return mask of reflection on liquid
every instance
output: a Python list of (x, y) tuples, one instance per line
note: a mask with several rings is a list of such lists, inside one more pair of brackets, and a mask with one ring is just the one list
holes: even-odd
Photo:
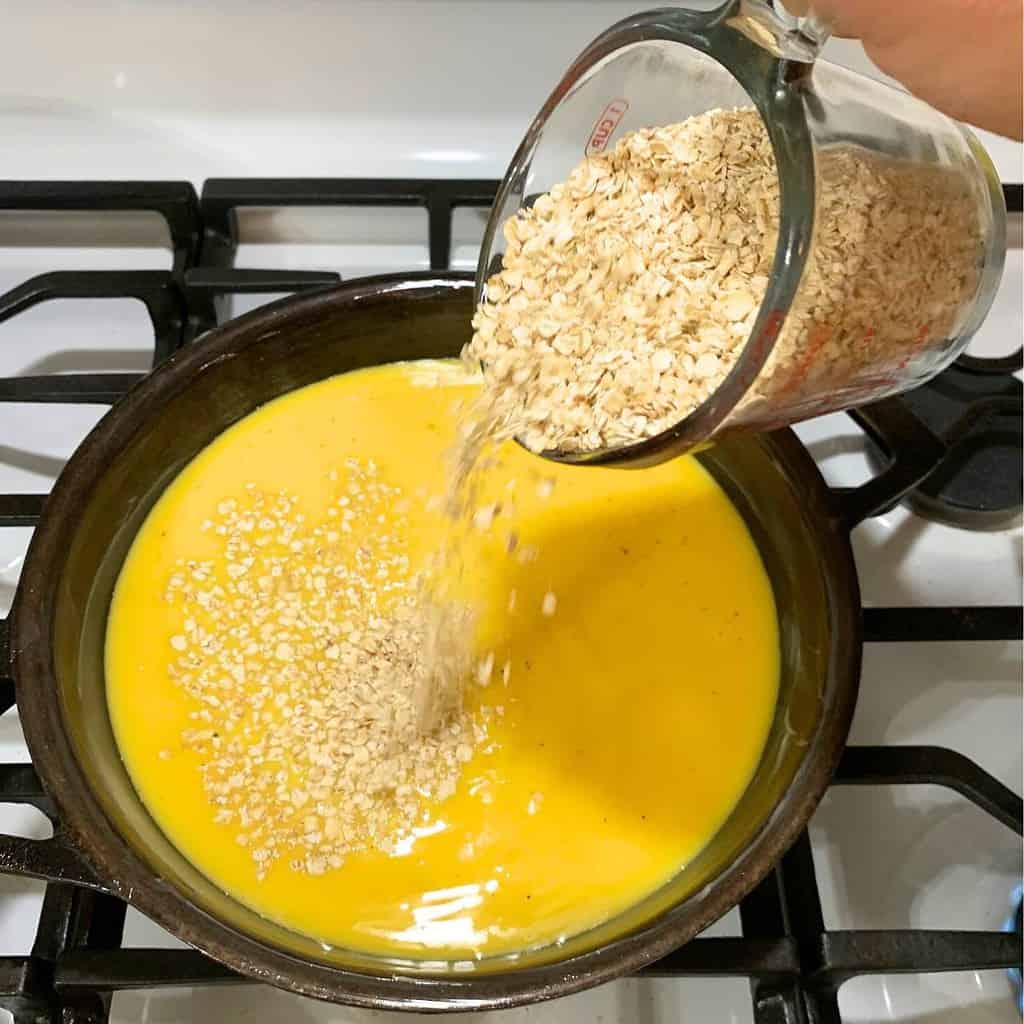
[(423, 826), (413, 828), (408, 835), (401, 837), (393, 846), (391, 856), (396, 857), (407, 856), (411, 854), (418, 839), (439, 834), (448, 827), (443, 819), (438, 819), (431, 823)]
[(418, 945), (429, 948), (450, 947), (476, 950), (486, 944), (487, 929), (476, 926), (472, 912), (481, 906), (484, 900), (483, 889), (479, 884), (474, 883), (425, 893), (421, 898), (421, 905), (412, 909), (412, 924), (404, 930), (383, 935), (374, 929), (371, 933), (402, 943)]

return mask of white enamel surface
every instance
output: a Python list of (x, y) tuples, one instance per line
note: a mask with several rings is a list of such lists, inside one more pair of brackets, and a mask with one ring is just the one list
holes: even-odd
[[(533, 113), (568, 61), (604, 26), (643, 5), (606, 0), (490, 2), (229, 2), (194, 4), (149, 0), (9, 5), (0, 37), (0, 177), (9, 178), (202, 180), (215, 176), (498, 177)], [(833, 789), (812, 821), (812, 836), (827, 925), (833, 928), (998, 928), (1006, 916), (1008, 892), (1020, 877), (1020, 844), (1011, 833), (948, 791), (920, 788)], [(938, 744), (962, 751), (1019, 792), (1021, 782), (1021, 654), (1016, 644), (869, 646), (852, 742)], [(970, 533), (930, 524), (899, 508), (858, 528), (854, 539), (865, 602), (872, 605), (1007, 604), (1020, 600), (1022, 532)], [(243, 214), (238, 266), (341, 270), (344, 276), (427, 267), (426, 217), (418, 210), (260, 211)], [(0, 326), (0, 374), (146, 368), (153, 340), (144, 308), (131, 300), (46, 303)], [(0, 293), (43, 270), (70, 268), (167, 268), (171, 259), (158, 221), (148, 216), (0, 215)], [(466, 1022), (745, 1024), (752, 1019), (746, 981), (660, 979), (623, 981), (559, 1002), (503, 1014), (471, 1015)], [(841, 1003), (846, 1020), (986, 1024), (1019, 1021), (1001, 972), (860, 979), (842, 988)], [(112, 1021), (198, 1021), (399, 1022), (409, 1017), (329, 1007), (264, 988), (247, 986), (126, 993), (114, 997)], [(43, 492), (102, 408), (0, 406), (0, 492)], [(861, 433), (845, 416), (831, 416), (799, 428), (831, 483), (855, 484), (869, 475)], [(1020, 223), (1002, 289), (972, 351), (995, 354), (1013, 349), (1022, 338)], [(29, 951), (42, 887), (0, 876), (0, 954)], [(0, 530), (0, 610), (6, 611), (30, 531)], [(472, 270), (484, 214), (466, 209), (455, 216), (454, 265)], [(983, 136), (1005, 181), (1021, 181), (1022, 149), (1017, 143)], [(0, 830), (43, 836), (48, 828), (33, 811), (0, 805)], [(169, 935), (130, 910), (125, 941), (133, 946), (176, 945)], [(16, 715), (0, 717), (0, 761), (27, 761)], [(869, 66), (855, 43), (831, 42), (827, 55), (862, 71)], [(738, 935), (738, 916), (733, 912), (713, 932)], [(236, 314), (269, 299), (254, 296), (232, 302)]]

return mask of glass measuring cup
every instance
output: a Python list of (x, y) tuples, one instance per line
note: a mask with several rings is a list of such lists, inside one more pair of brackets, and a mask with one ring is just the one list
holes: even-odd
[[(483, 239), (477, 277), (477, 301), (487, 301), (487, 279), (501, 267), (505, 221), (560, 181), (585, 157), (609, 152), (626, 132), (670, 123), (717, 108), (754, 107), (762, 120), (773, 149), (779, 185), (778, 232), (767, 288), (746, 342), (724, 379), (705, 401), (665, 432), (627, 445), (583, 451), (545, 451), (546, 457), (573, 463), (640, 465), (660, 461), (739, 429), (767, 430), (909, 389), (934, 376), (962, 352), (989, 309), (1001, 274), (1005, 248), (1005, 209), (998, 179), (984, 150), (969, 131), (910, 95), (816, 58), (829, 30), (815, 16), (796, 16), (768, 0), (731, 0), (711, 10), (660, 9), (630, 17), (604, 32), (572, 64), (531, 125), (501, 184)], [(837, 220), (838, 202), (853, 172), (866, 178), (880, 200), (852, 225)], [(895, 247), (888, 229), (906, 227)], [(843, 252), (844, 266), (834, 267), (837, 249)]]

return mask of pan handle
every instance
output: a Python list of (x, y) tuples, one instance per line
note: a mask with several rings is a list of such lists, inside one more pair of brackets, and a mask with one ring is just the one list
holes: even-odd
[[(118, 895), (113, 887), (99, 879), (64, 833), (55, 825), (54, 835), (46, 839), (30, 839), (23, 837), (0, 834), (0, 873), (33, 878), (49, 882), (71, 884), (111, 895)], [(3, 802), (23, 802), (4, 795)]]
[[(53, 807), (31, 765), (15, 764), (1, 764), (0, 769), (0, 803), (33, 805), (49, 818), (54, 829), (53, 837), (45, 839), (32, 839), (0, 833), (0, 874), (10, 874), (78, 885), (106, 893), (113, 893), (111, 887), (101, 881), (80, 854), (56, 819)], [(0, 619), (0, 715), (15, 705), (15, 694), (9, 636), (9, 618)]]
[(879, 447), (890, 461), (882, 472), (858, 487), (836, 489), (842, 522), (850, 531), (866, 518), (889, 511), (910, 491), (921, 484), (939, 465), (949, 450), (949, 443), (936, 435), (896, 396), (853, 410), (848, 413)]

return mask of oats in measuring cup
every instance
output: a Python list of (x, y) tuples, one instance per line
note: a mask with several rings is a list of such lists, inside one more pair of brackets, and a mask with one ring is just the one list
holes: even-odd
[[(492, 402), (520, 439), (532, 450), (583, 451), (624, 445), (665, 431), (699, 407), (722, 384), (749, 338), (767, 288), (778, 234), (779, 186), (773, 150), (760, 117), (752, 108), (710, 111), (677, 124), (627, 133), (608, 154), (585, 159), (567, 178), (506, 222), (503, 268), (489, 279), (466, 355), (482, 364)], [(819, 152), (821, 185), (815, 239), (797, 297), (771, 355), (744, 401), (799, 411), (805, 392), (854, 388), (881, 371), (905, 367), (921, 341), (922, 325), (939, 338), (952, 334), (979, 278), (980, 226), (960, 178), (942, 169), (883, 161), (859, 149), (839, 147)]]

